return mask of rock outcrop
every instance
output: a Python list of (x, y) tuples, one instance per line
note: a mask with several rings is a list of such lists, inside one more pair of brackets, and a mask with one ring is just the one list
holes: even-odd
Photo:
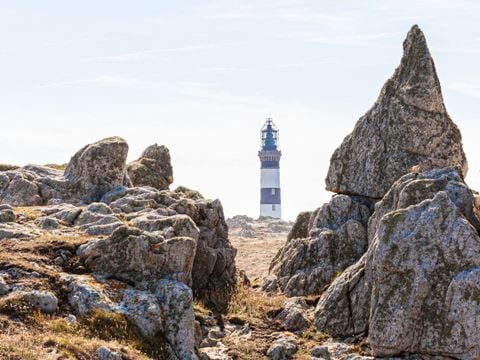
[[(29, 254), (13, 265), (8, 263), (8, 256), (2, 254), (2, 264), (5, 268), (28, 267), (30, 260), (35, 271), (22, 273), (17, 277), (25, 283), (14, 287), (6, 282), (0, 273), (0, 297), (7, 294), (10, 302), (17, 301), (27, 307), (50, 313), (67, 309), (82, 317), (94, 316), (98, 312), (123, 315), (146, 337), (156, 339), (164, 356), (173, 359), (198, 359), (196, 348), (199, 342), (193, 306), (194, 297), (216, 313), (225, 312), (236, 285), (235, 250), (229, 242), (228, 231), (220, 201), (205, 199), (199, 192), (179, 186), (175, 191), (164, 190), (172, 181), (170, 159), (168, 149), (155, 145), (146, 149), (139, 162), (144, 168), (134, 167), (134, 178), (137, 184), (144, 179), (150, 186), (132, 186), (126, 170), (127, 144), (123, 139), (112, 137), (84, 147), (73, 156), (64, 173), (52, 168), (32, 165), (17, 169), (0, 172), (0, 241), (7, 241), (5, 248), (9, 250), (19, 245), (16, 239), (37, 242), (40, 254)], [(40, 278), (41, 286), (30, 280), (22, 280), (27, 276)], [(49, 285), (50, 278), (55, 278), (57, 288)], [(47, 288), (52, 292), (38, 292), (37, 288)], [(33, 206), (24, 210), (14, 206)], [(28, 250), (37, 251), (37, 244)], [(155, 174), (161, 167), (163, 172)]]
[(69, 192), (76, 195), (82, 200), (86, 202), (98, 201), (106, 193), (111, 190), (120, 186), (128, 184), (128, 178), (126, 170), (126, 160), (128, 152), (128, 145), (125, 140), (118, 137), (111, 137), (92, 144), (87, 145), (81, 149), (72, 157), (65, 170), (64, 176), (68, 180)]
[(84, 147), (72, 157), (64, 172), (45, 166), (31, 165), (11, 170), (0, 172), (0, 204), (8, 204), (14, 206), (26, 206), (45, 205), (51, 203), (61, 203), (65, 202), (80, 203), (88, 203), (100, 200), (103, 195), (115, 188), (131, 185), (126, 169), (126, 159), (128, 151), (128, 144), (122, 139), (118, 137), (104, 139)]
[(169, 186), (173, 181), (173, 172), (170, 155), (168, 148), (154, 144), (145, 149), (138, 160), (132, 162), (127, 165), (128, 174), (134, 186), (149, 186), (161, 190), (168, 190)]
[(321, 297), (316, 310), (316, 325), (318, 329), (342, 337), (368, 333), (368, 339), (375, 356), (393, 356), (406, 352), (432, 355), (451, 356), (462, 359), (471, 359), (480, 356), (480, 341), (477, 331), (473, 330), (480, 321), (480, 307), (477, 296), (480, 292), (479, 272), (480, 264), (480, 238), (477, 230), (469, 220), (473, 206), (473, 196), (456, 169), (446, 168), (415, 175), (410, 173), (399, 179), (381, 202), (377, 204), (369, 229), (371, 241), (369, 248), (362, 260), (345, 271)]
[(326, 189), (334, 192), (380, 199), (397, 179), (406, 173), (413, 167), (419, 165), (422, 171), (437, 167), (453, 166), (460, 169), (461, 175), (465, 176), (468, 168), (466, 159), (462, 147), (460, 132), (449, 116), (444, 105), (440, 85), (432, 58), (421, 30), (415, 25), (409, 32), (403, 45), (404, 52), (400, 65), (384, 86), (375, 104), (357, 123), (352, 133), (346, 137), (341, 145), (332, 156), (326, 182)]
[[(316, 293), (331, 282), (334, 277), (340, 272), (357, 261), (364, 253), (368, 247), (367, 230), (367, 225), (370, 214), (369, 208), (351, 197), (344, 195), (339, 195), (332, 197), (331, 201), (312, 213), (304, 213), (300, 214), (284, 247), (280, 249), (278, 253), (272, 261), (269, 272), (277, 276), (280, 289), (288, 296), (302, 296)], [(298, 236), (306, 236), (305, 238), (294, 238)]]

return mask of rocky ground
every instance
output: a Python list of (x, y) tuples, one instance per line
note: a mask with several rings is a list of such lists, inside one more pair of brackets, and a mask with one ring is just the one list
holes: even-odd
[(0, 166), (0, 359), (93, 359), (104, 360), (149, 359), (313, 359), (480, 359), (480, 196), (464, 182), (468, 168), (459, 130), (446, 112), (434, 63), (421, 30), (414, 25), (403, 44), (404, 52), (400, 65), (386, 83), (373, 107), (359, 121), (332, 156), (325, 186), (333, 193), (331, 200), (317, 209), (300, 213), (293, 224), (269, 218), (253, 219), (240, 215), (226, 221), (220, 200), (205, 199), (199, 192), (182, 187), (170, 190), (173, 174), (168, 148), (156, 145), (149, 146), (136, 161), (127, 164), (128, 143), (115, 136), (81, 148), (65, 166)]
[(226, 220), (229, 230), (229, 238), (232, 244), (237, 250), (236, 264), (238, 268), (244, 270), (248, 278), (253, 282), (261, 281), (269, 272), (270, 262), (278, 251), (284, 244), (288, 233), (294, 223), (271, 218), (263, 218), (255, 219), (245, 216), (236, 216)]

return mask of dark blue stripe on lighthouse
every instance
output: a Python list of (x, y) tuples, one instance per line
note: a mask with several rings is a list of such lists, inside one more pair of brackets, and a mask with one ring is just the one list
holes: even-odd
[(281, 193), (280, 188), (262, 188), (261, 191), (261, 204), (281, 204)]
[(261, 161), (261, 168), (264, 169), (268, 168), (279, 169), (279, 161), (271, 161), (263, 160), (265, 161)]

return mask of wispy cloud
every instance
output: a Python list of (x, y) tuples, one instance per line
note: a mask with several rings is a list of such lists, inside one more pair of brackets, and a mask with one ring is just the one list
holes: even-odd
[(205, 45), (200, 45), (180, 47), (168, 48), (152, 50), (145, 50), (114, 55), (96, 57), (95, 60), (116, 61), (135, 61), (156, 58), (164, 56), (188, 52), (200, 51), (205, 50), (227, 46), (233, 44), (203, 44)]
[(317, 61), (315, 62), (301, 62), (295, 63), (281, 64), (276, 67), (280, 69), (297, 68), (308, 67), (313, 66), (330, 64), (337, 63), (339, 62), (329, 61)]
[(256, 70), (253, 68), (242, 67), (238, 67), (234, 66), (230, 67), (226, 66), (228, 67), (213, 67), (203, 68), (198, 71), (201, 72), (207, 73), (222, 74), (227, 74), (241, 72), (250, 72)]
[(448, 90), (479, 99), (480, 97), (480, 81), (470, 80), (468, 81), (457, 81), (450, 84), (446, 87)]
[(92, 85), (115, 86), (122, 86), (122, 87), (135, 85), (139, 82), (138, 79), (125, 77), (111, 76), (95, 76), (97, 77), (92, 77), (60, 82), (56, 82), (45, 84), (38, 86), (38, 88), (59, 88), (76, 86), (81, 85)]
[(284, 36), (298, 39), (304, 42), (332, 45), (344, 45), (355, 46), (372, 47), (387, 46), (382, 44), (382, 40), (395, 38), (399, 36), (399, 34), (389, 32), (370, 34), (345, 34), (341, 35), (319, 36), (313, 33), (305, 32), (294, 32), (283, 34)]

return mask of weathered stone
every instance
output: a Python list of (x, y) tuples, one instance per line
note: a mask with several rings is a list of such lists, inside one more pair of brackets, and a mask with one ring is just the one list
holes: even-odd
[(45, 230), (51, 230), (58, 229), (60, 225), (58, 220), (56, 218), (52, 217), (42, 217), (37, 220), (38, 224), (39, 227)]
[(24, 174), (18, 172), (9, 182), (7, 187), (0, 193), (0, 203), (7, 204), (14, 206), (31, 206), (38, 205), (42, 204), (42, 199), (39, 192), (39, 189), (33, 178), (30, 178)]
[(128, 144), (122, 139), (118, 137), (111, 137), (86, 146), (79, 150), (71, 159), (65, 171), (65, 177), (69, 183), (69, 192), (86, 202), (98, 201), (106, 193), (113, 189), (123, 185), (126, 177), (126, 161), (128, 150)]
[(329, 334), (335, 337), (342, 338), (366, 334), (368, 328), (368, 324), (370, 307), (370, 289), (364, 278), (365, 270), (365, 255), (358, 262), (345, 270), (341, 275), (337, 277), (329, 287), (322, 295), (317, 305), (315, 312), (315, 324), (318, 331)]
[(197, 360), (198, 358), (195, 352), (195, 316), (193, 308), (193, 297), (191, 289), (182, 283), (176, 281), (166, 280), (160, 280), (156, 288), (155, 293), (158, 297), (164, 318), (165, 337), (174, 350), (177, 357), (181, 359)]
[(0, 296), (4, 296), (5, 295), (10, 291), (10, 287), (5, 280), (6, 279), (2, 276), (0, 276)]
[(123, 296), (120, 309), (132, 323), (136, 325), (143, 336), (150, 337), (154, 337), (164, 330), (163, 324), (164, 320), (162, 314), (162, 309), (159, 303), (156, 295), (147, 291), (141, 291), (129, 289), (122, 292)]
[(304, 211), (299, 214), (296, 219), (292, 228), (287, 237), (287, 242), (288, 242), (293, 239), (307, 238), (309, 235), (309, 224), (312, 213), (311, 211)]
[(278, 280), (276, 276), (270, 274), (265, 277), (262, 282), (262, 291), (269, 293), (272, 293), (278, 291)]
[(422, 171), (437, 167), (453, 166), (461, 169), (461, 174), (465, 177), (468, 167), (462, 147), (460, 132), (449, 116), (445, 108), (435, 67), (422, 32), (417, 26), (413, 26), (403, 44), (404, 52), (400, 65), (384, 86), (375, 104), (357, 123), (352, 133), (345, 138), (342, 144), (332, 155), (330, 166), (326, 180), (327, 190), (339, 193), (360, 195), (372, 198), (382, 198), (394, 182), (413, 167), (418, 165)]
[(304, 299), (300, 297), (296, 297), (287, 299), (283, 306), (283, 310), (274, 318), (278, 321), (283, 325), (286, 330), (291, 331), (297, 331), (302, 330), (308, 327), (310, 323), (306, 316), (309, 309), (309, 307)]
[[(480, 239), (476, 231), (461, 214), (445, 192), (441, 191), (431, 200), (426, 200), (416, 205), (389, 213), (382, 218), (372, 245), (372, 257), (366, 268), (367, 280), (372, 283), (371, 312), (368, 340), (376, 356), (396, 355), (408, 351), (419, 353), (449, 355), (464, 359), (472, 359), (480, 356), (480, 335), (476, 328), (480, 320), (480, 305), (478, 301), (480, 290), (477, 271), (480, 266)], [(461, 279), (470, 285), (466, 292)], [(447, 300), (446, 295), (449, 287), (451, 291)]]
[[(316, 346), (310, 350), (311, 358), (312, 360), (316, 359), (329, 360), (373, 360), (374, 357), (362, 355), (358, 354), (356, 349), (351, 345), (330, 340), (329, 340), (320, 345)], [(393, 360), (395, 359), (389, 358), (389, 360)]]
[(166, 190), (173, 181), (173, 173), (169, 150), (164, 146), (159, 146), (155, 144), (146, 148), (139, 159), (128, 164), (127, 168), (129, 176), (134, 186), (149, 186), (161, 190)]
[(452, 168), (442, 168), (420, 173), (407, 174), (394, 183), (382, 200), (376, 204), (374, 213), (369, 222), (369, 239), (371, 240), (375, 234), (380, 220), (385, 214), (398, 209), (406, 208), (411, 205), (417, 204), (426, 199), (431, 199), (440, 191), (445, 191), (467, 220), (480, 231), (480, 222), (473, 210), (473, 205), (475, 200), (472, 192), (465, 183), (463, 179), (456, 169)]
[(304, 235), (308, 231), (308, 238), (291, 238), (273, 259), (269, 271), (277, 276), (280, 289), (288, 296), (301, 296), (316, 293), (331, 282), (337, 274), (359, 259), (367, 249), (367, 224), (370, 214), (369, 208), (358, 202), (353, 198), (345, 195), (337, 195), (332, 198), (330, 202), (324, 205), (311, 214), (308, 227), (306, 230), (307, 219), (303, 215), (299, 217), (299, 224), (293, 228), (304, 228), (300, 234)]
[(13, 222), (15, 221), (16, 217), (14, 212), (10, 209), (5, 209), (1, 210), (0, 208), (0, 223)]
[(296, 339), (294, 336), (284, 335), (286, 336), (281, 336), (273, 342), (273, 343), (270, 347), (267, 352), (267, 357), (271, 360), (286, 360), (291, 359), (293, 355), (297, 352), (298, 348)]
[(370, 221), (371, 242), (367, 252), (358, 263), (352, 266), (336, 279), (320, 299), (316, 309), (316, 325), (319, 330), (337, 337), (345, 337), (368, 333), (368, 340), (375, 356), (393, 356), (408, 352), (429, 355), (450, 356), (461, 359), (470, 359), (480, 356), (480, 338), (476, 329), (480, 321), (478, 299), (480, 292), (480, 238), (476, 229), (467, 219), (472, 216), (473, 196), (461, 178), (454, 170), (447, 168), (416, 174), (405, 175), (395, 183), (382, 201), (377, 204), (375, 212)]
[(113, 211), (105, 203), (92, 203), (84, 209), (76, 219), (74, 224), (80, 227), (80, 229), (91, 235), (111, 235), (113, 231), (124, 224), (119, 218), (113, 215)]
[(115, 310), (117, 306), (109, 297), (105, 290), (104, 286), (96, 281), (96, 279), (89, 275), (68, 275), (62, 276), (68, 290), (68, 301), (70, 305), (74, 310), (77, 315), (84, 316), (95, 310), (100, 310), (110, 312)]
[(122, 360), (123, 358), (120, 352), (114, 351), (109, 348), (105, 346), (100, 346), (96, 351), (96, 355), (98, 360)]
[(58, 299), (53, 293), (45, 291), (31, 291), (23, 294), (23, 299), (28, 305), (33, 307), (43, 312), (48, 313), (53, 313), (57, 310), (58, 304)]
[[(191, 285), (192, 268), (198, 234), (194, 223), (186, 216), (177, 215), (165, 219), (162, 230), (172, 228), (175, 235), (167, 240), (162, 234), (145, 232), (137, 228), (122, 226), (116, 229), (109, 238), (93, 240), (83, 245), (78, 249), (77, 254), (84, 261), (86, 266), (93, 271), (109, 276), (113, 275), (117, 278), (128, 282), (141, 283), (145, 282), (150, 283), (163, 278), (168, 278), (178, 280)], [(191, 235), (196, 237), (185, 237)]]

